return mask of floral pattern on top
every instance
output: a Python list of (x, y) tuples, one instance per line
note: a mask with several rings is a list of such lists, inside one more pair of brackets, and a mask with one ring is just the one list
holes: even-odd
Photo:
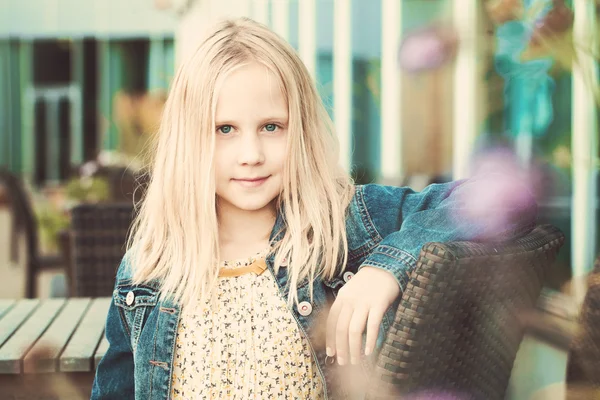
[[(209, 300), (190, 309), (182, 308), (177, 334), (172, 380), (171, 398), (175, 400), (193, 399), (324, 399), (323, 386), (316, 362), (312, 356), (308, 341), (302, 333), (286, 302), (282, 297), (271, 272), (267, 270), (260, 275), (250, 273), (235, 277), (220, 277), (215, 293), (217, 299), (215, 308), (209, 307), (214, 303)], [(250, 258), (221, 263), (220, 268), (239, 268), (250, 264), (268, 253), (268, 249)]]

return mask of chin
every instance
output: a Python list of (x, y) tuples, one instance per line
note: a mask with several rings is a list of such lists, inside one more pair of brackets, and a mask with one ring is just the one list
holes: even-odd
[(257, 211), (274, 205), (276, 200), (277, 196), (268, 196), (264, 195), (258, 196), (253, 196), (246, 194), (241, 194), (237, 195), (223, 198), (230, 206), (236, 208), (240, 210), (249, 211)]
[(258, 211), (268, 207), (273, 203), (270, 201), (263, 201), (261, 202), (235, 202), (231, 203), (233, 207), (246, 211)]

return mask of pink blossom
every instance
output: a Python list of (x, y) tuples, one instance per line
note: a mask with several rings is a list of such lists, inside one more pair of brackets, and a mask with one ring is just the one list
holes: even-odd
[(457, 39), (454, 30), (441, 27), (431, 27), (410, 33), (403, 39), (399, 49), (398, 60), (400, 67), (408, 72), (420, 72), (437, 68), (441, 66), (453, 58), (456, 47)]

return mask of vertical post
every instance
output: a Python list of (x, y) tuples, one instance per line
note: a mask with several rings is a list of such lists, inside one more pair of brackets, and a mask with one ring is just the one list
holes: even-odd
[(285, 40), (289, 40), (290, 33), (289, 14), (289, 0), (274, 0), (272, 3), (272, 29)]
[(230, 1), (219, 0), (218, 3), (217, 14), (216, 18), (225, 17), (233, 17), (238, 16), (251, 18), (252, 14), (252, 0), (236, 0)]
[(381, 33), (382, 37), (381, 64), (381, 176), (383, 183), (400, 184), (403, 174), (401, 116), (401, 74), (399, 70), (397, 57), (402, 31), (402, 2), (395, 0), (382, 0), (382, 28)]
[(61, 96), (59, 91), (50, 90), (49, 92), (45, 92), (39, 98), (46, 104), (46, 132), (47, 136), (46, 159), (47, 182), (54, 184), (58, 182), (60, 178), (59, 164), (60, 156), (60, 147), (59, 116), (59, 104)]
[(147, 87), (150, 92), (159, 89), (167, 88), (165, 69), (165, 59), (164, 36), (155, 35), (150, 38), (149, 54)]
[[(252, 0), (193, 0), (188, 2), (189, 7), (181, 8), (182, 3), (186, 4), (186, 2), (178, 1), (174, 3), (180, 3), (176, 8), (177, 12), (181, 13), (175, 35), (175, 63), (177, 67), (187, 58), (191, 56), (205, 37), (207, 29), (212, 27), (215, 22), (223, 18), (242, 17), (240, 16), (249, 17), (252, 15)], [(283, 0), (277, 0), (275, 3), (283, 2)]]
[(23, 120), (22, 116), (25, 111), (23, 108), (23, 100), (25, 88), (22, 83), (22, 74), (28, 74), (28, 68), (20, 67), (21, 51), (22, 42), (18, 40), (8, 41), (8, 57), (6, 58), (8, 65), (7, 77), (8, 91), (10, 101), (7, 108), (9, 117), (9, 125), (8, 138), (6, 152), (7, 152), (8, 168), (15, 173), (22, 173), (22, 149), (21, 145), (23, 136)]
[(70, 128), (71, 132), (70, 139), (70, 163), (77, 166), (83, 162), (83, 138), (82, 123), (83, 115), (82, 98), (81, 94), (84, 86), (84, 68), (83, 39), (79, 38), (72, 41), (71, 54), (73, 77), (73, 81), (70, 86), (68, 98), (71, 106), (70, 117), (71, 124)]
[(34, 175), (35, 142), (34, 129), (34, 114), (35, 100), (33, 84), (33, 74), (32, 70), (33, 60), (33, 41), (26, 39), (21, 41), (19, 55), (20, 79), (20, 91), (23, 95), (21, 98), (21, 128), (22, 126), (20, 148), (15, 147), (13, 151), (21, 154), (21, 171), (22, 175), (27, 181), (32, 182)]
[(336, 130), (340, 145), (340, 163), (347, 171), (351, 172), (351, 151), (352, 129), (351, 121), (352, 113), (352, 73), (351, 20), (352, 16), (351, 11), (351, 0), (334, 0), (334, 44), (333, 49), (334, 105), (334, 121)]
[(477, 95), (477, 33), (479, 0), (453, 0), (453, 14), (454, 26), (457, 31), (459, 41), (459, 45), (456, 57), (454, 76), (453, 105), (453, 179), (461, 179), (469, 176), (469, 162), (477, 132), (476, 124), (478, 112)]
[(98, 56), (97, 54), (99, 76), (98, 77), (98, 99), (97, 103), (99, 108), (99, 133), (98, 138), (99, 142), (97, 148), (103, 150), (109, 150), (113, 148), (110, 135), (111, 115), (111, 78), (110, 45), (109, 41), (107, 37), (98, 38), (97, 46)]
[(265, 25), (269, 26), (269, 0), (253, 0), (252, 14), (252, 18), (256, 21)]
[(316, 0), (302, 0), (299, 4), (299, 54), (313, 79), (316, 79), (317, 49), (316, 40)]
[(596, 185), (597, 168), (595, 164), (597, 156), (598, 144), (598, 124), (594, 92), (598, 90), (598, 77), (597, 66), (592, 53), (585, 49), (597, 49), (598, 42), (595, 12), (595, 2), (587, 0), (574, 0), (574, 37), (577, 60), (573, 65), (572, 94), (572, 141), (573, 163), (572, 232), (571, 240), (572, 244), (571, 262), (573, 279), (576, 284), (574, 288), (576, 299), (582, 300), (586, 289), (582, 277), (592, 269), (597, 238), (596, 225), (597, 190)]
[(110, 151), (116, 149), (117, 144), (115, 142), (118, 138), (113, 126), (112, 115), (112, 98), (114, 94), (113, 90), (115, 77), (113, 77), (121, 72), (113, 68), (114, 58), (115, 55), (112, 48), (115, 44), (111, 42), (110, 32), (112, 31), (111, 16), (114, 11), (113, 1), (106, 2), (98, 0), (94, 2), (94, 13), (97, 32), (99, 32), (97, 39), (97, 68), (98, 74), (97, 79), (98, 97), (97, 101), (99, 114), (98, 123), (99, 124), (97, 149), (100, 151)]
[(11, 94), (10, 65), (11, 61), (10, 56), (10, 46), (8, 40), (0, 40), (0, 166), (10, 166), (10, 138), (14, 133), (12, 132), (11, 119), (12, 115), (11, 108)]

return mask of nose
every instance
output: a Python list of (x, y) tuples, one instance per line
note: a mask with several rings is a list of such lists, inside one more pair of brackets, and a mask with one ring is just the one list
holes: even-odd
[(259, 135), (255, 133), (243, 134), (240, 143), (239, 155), (238, 160), (241, 165), (255, 165), (260, 164), (264, 162), (264, 154), (263, 145), (261, 139)]

